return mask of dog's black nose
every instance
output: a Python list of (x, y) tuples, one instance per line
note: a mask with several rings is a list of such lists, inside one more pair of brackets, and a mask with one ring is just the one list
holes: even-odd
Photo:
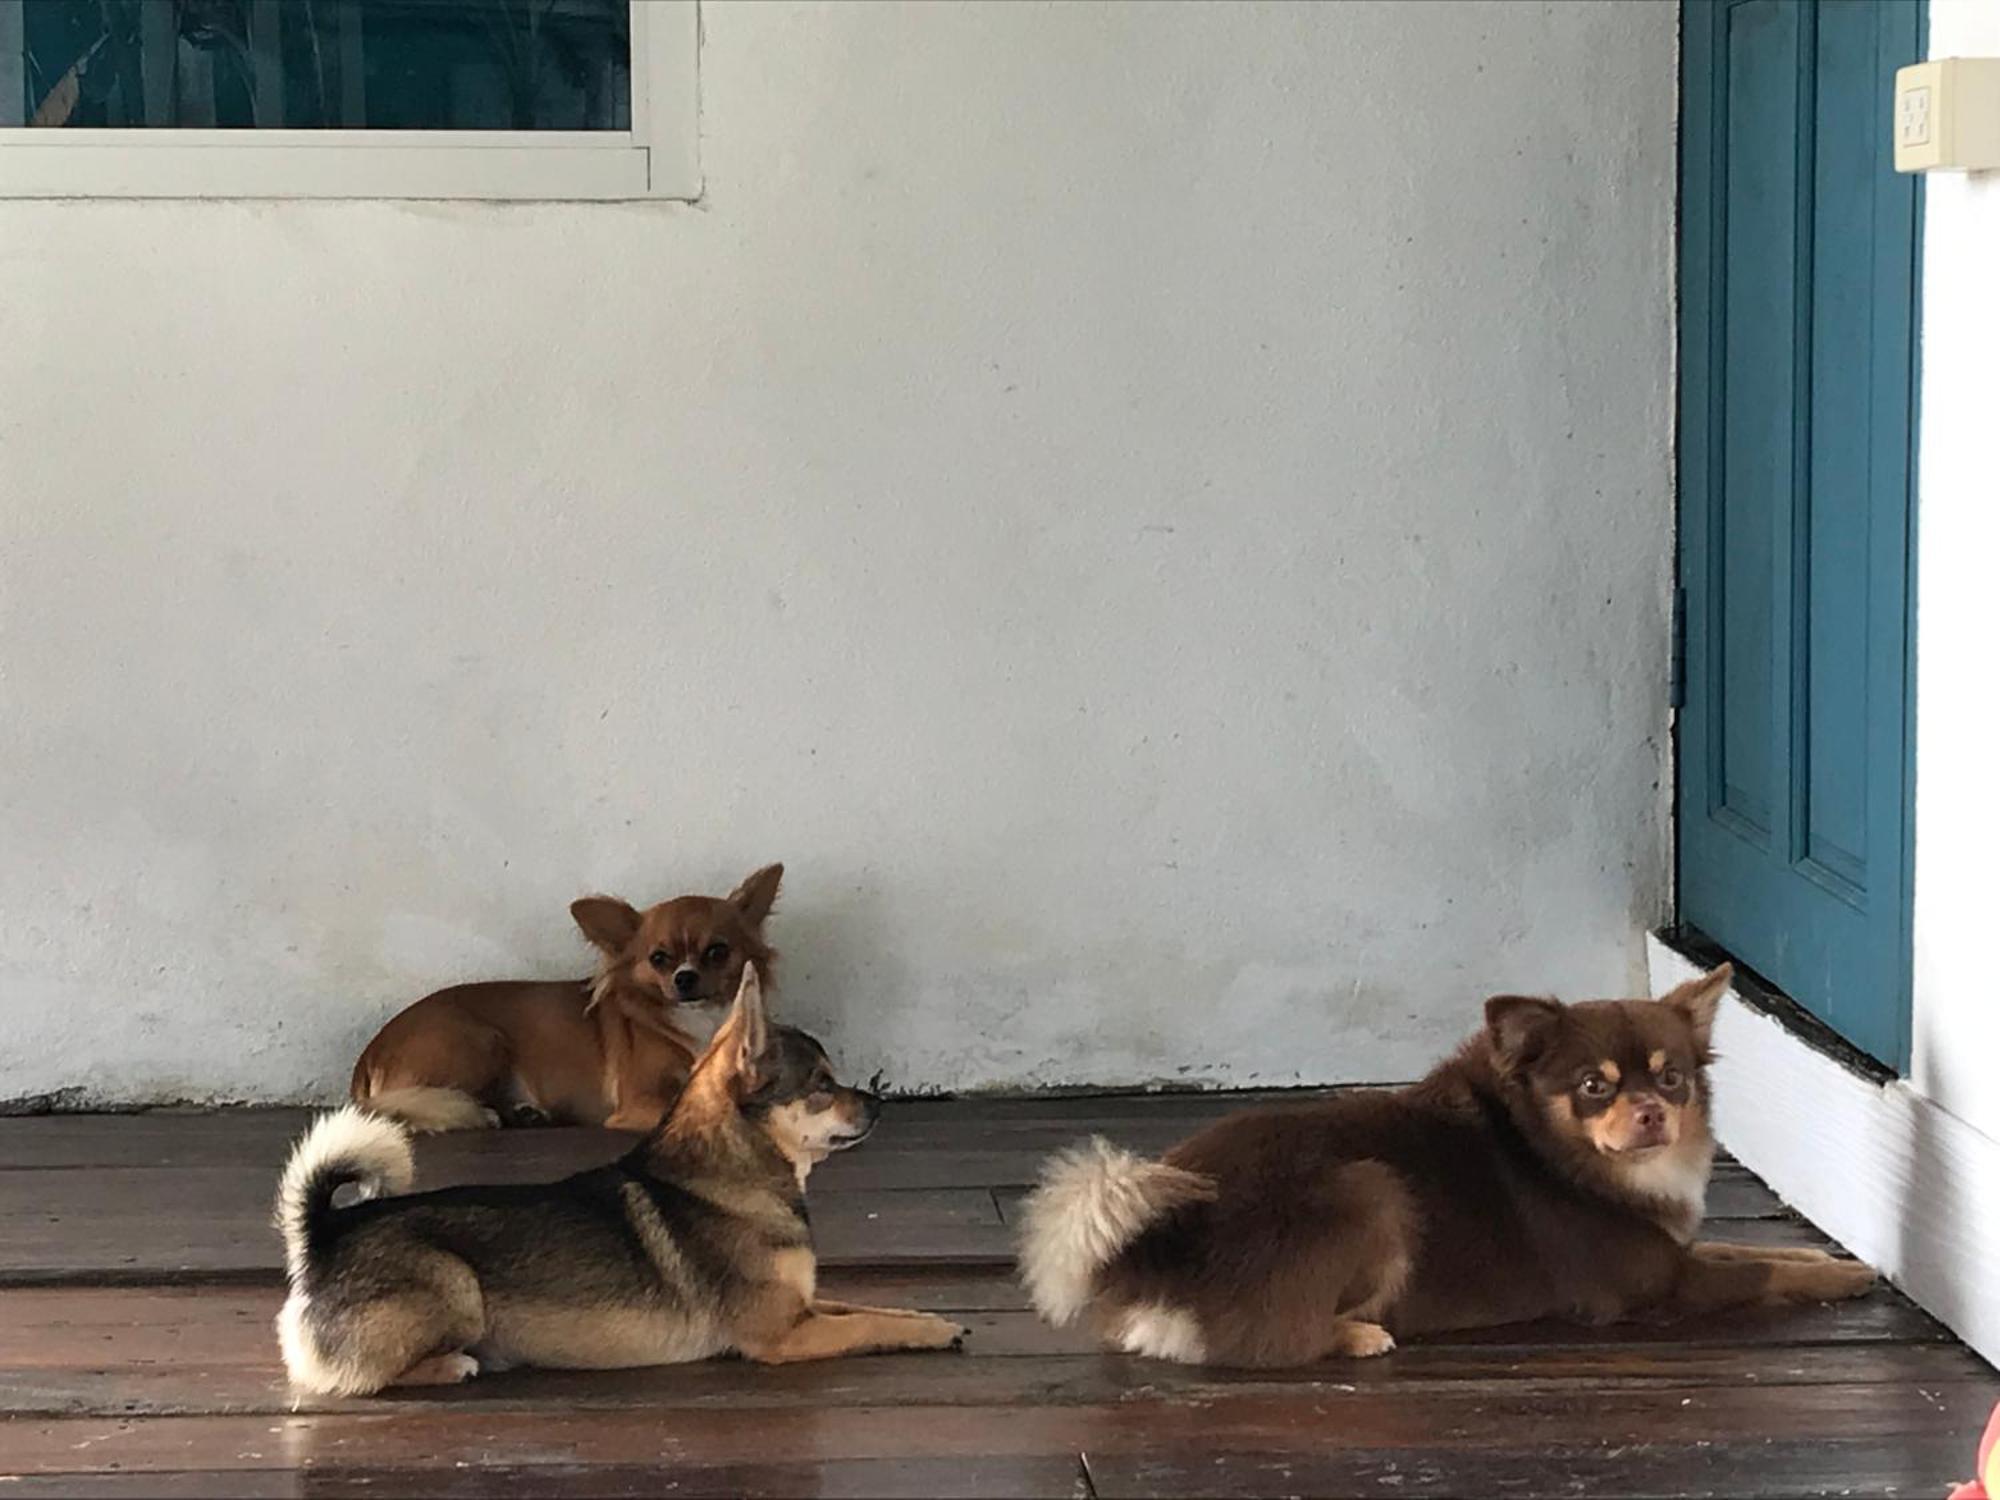
[(701, 976), (698, 971), (691, 968), (683, 968), (676, 971), (673, 976), (674, 987), (678, 994), (685, 996), (692, 994), (699, 985)]
[(857, 1090), (856, 1093), (862, 1105), (867, 1122), (871, 1125), (879, 1118), (882, 1102), (878, 1096), (865, 1091)]

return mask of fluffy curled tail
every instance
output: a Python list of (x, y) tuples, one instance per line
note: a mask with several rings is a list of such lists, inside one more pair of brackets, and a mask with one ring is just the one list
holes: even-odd
[(347, 1183), (357, 1184), (363, 1197), (407, 1191), (413, 1180), (413, 1157), (407, 1129), (390, 1119), (350, 1106), (318, 1118), (295, 1147), (281, 1177), (275, 1212), (276, 1224), (284, 1240), (288, 1275), (296, 1282), (309, 1265), (319, 1241), (337, 1189)]
[(1100, 1137), (1054, 1156), (1043, 1170), (1040, 1184), (1025, 1202), (1020, 1251), (1021, 1275), (1035, 1307), (1047, 1321), (1060, 1327), (1074, 1322), (1092, 1301), (1096, 1274), (1151, 1225), (1182, 1204), (1214, 1200), (1217, 1186), (1209, 1177), (1140, 1157)]

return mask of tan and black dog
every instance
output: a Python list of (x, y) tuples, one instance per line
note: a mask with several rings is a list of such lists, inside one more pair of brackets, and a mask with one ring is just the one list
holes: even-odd
[[(802, 1186), (813, 1164), (864, 1139), (877, 1119), (879, 1100), (836, 1081), (820, 1044), (804, 1033), (767, 1022), (757, 969), (746, 966), (734, 1009), (704, 1052), (662, 1128), (618, 1162), (550, 1184), (463, 1187), (405, 1196), (412, 1170), (409, 1135), (397, 1122), (350, 1106), (319, 1121), (298, 1145), (283, 1175), (277, 1206), (291, 1290), (277, 1322), (281, 1349), (293, 1385), (318, 1394), (366, 1394), (392, 1384), (439, 1384), (510, 1365), (613, 1368), (691, 1361), (735, 1350), (759, 1362), (779, 1363), (874, 1351), (954, 1348), (966, 1330), (933, 1314), (849, 1305), (820, 1299)], [(365, 1200), (335, 1208), (335, 1191), (359, 1183)]]
[(775, 863), (753, 873), (727, 897), (683, 896), (641, 911), (611, 896), (584, 897), (571, 905), (572, 918), (601, 955), (592, 980), (487, 982), (453, 986), (419, 1000), (392, 1018), (361, 1053), (349, 1090), (355, 1102), (421, 1130), (453, 1130), (517, 1122), (556, 1122), (649, 1132), (664, 1116), (702, 1045), (687, 1023), (688, 1008), (729, 1002), (748, 968), (769, 986), (776, 954), (765, 940), (763, 928), (777, 897), (784, 866)]
[(1399, 1337), (1557, 1317), (1604, 1323), (1638, 1316), (1675, 1317), (1740, 1306), (1856, 1297), (1874, 1283), (1870, 1268), (1813, 1251), (1696, 1243), (1713, 1154), (1707, 1077), (1712, 1019), (1732, 976), (1727, 964), (1659, 999), (1563, 1005), (1551, 999), (1500, 996), (1486, 1003), (1486, 1028), (1422, 1081), (1404, 1090), (1359, 1092), (1314, 1105), (1241, 1114), (1216, 1123), (1151, 1162), (1099, 1141), (1054, 1160), (1027, 1206), (1021, 1269), (1038, 1311), (1057, 1325), (1085, 1319), (1111, 1347), (1191, 1363), (1273, 1367), (1388, 1352)]

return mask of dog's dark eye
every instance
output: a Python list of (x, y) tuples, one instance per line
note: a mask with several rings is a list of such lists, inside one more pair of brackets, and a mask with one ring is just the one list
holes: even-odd
[(1611, 1093), (1611, 1085), (1602, 1075), (1592, 1074), (1584, 1079), (1577, 1090), (1586, 1099), (1603, 1099)]
[(649, 956), (649, 963), (655, 970), (664, 972), (672, 967), (672, 958), (664, 949), (656, 949)]
[(816, 1088), (807, 1095), (806, 1101), (809, 1109), (815, 1112), (822, 1112), (833, 1104), (833, 1093), (827, 1088)]
[(1667, 1065), (1658, 1075), (1658, 1081), (1661, 1087), (1671, 1089), (1679, 1087), (1685, 1079), (1681, 1070), (1672, 1065)]
[(726, 943), (716, 942), (708, 946), (703, 952), (703, 961), (711, 965), (723, 963), (729, 956), (729, 948)]

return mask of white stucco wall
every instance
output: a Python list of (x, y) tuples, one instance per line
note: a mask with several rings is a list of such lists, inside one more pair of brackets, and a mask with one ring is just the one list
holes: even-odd
[[(2000, 171), (1979, 174), (1933, 173), (1926, 176), (1918, 535), (1916, 839), (1912, 1085), (2000, 1143), (2000, 987), (1993, 947), (1994, 850), (2000, 847), (2000, 787), (1993, 754), (1995, 681), (2000, 678), (2000, 613), (1996, 613), (1993, 570), (2000, 553), (2000, 447), (1994, 436), (2000, 393), (1993, 366), (2000, 331)], [(1932, 0), (1930, 55), (2000, 57), (2000, 0)]]
[(784, 1003), (850, 1062), (905, 1086), (1334, 1080), (1411, 1075), (1465, 1029), (1490, 990), (1637, 991), (1643, 929), (1663, 916), (1675, 11), (1670, 5), (1225, 5), (707, 6), (702, 63), (702, 205), (8, 204), (0, 214), (0, 1098), (76, 1086), (84, 1099), (328, 1096), (389, 1010), (447, 980), (581, 970), (564, 905), (591, 887), (651, 900), (786, 859)]

